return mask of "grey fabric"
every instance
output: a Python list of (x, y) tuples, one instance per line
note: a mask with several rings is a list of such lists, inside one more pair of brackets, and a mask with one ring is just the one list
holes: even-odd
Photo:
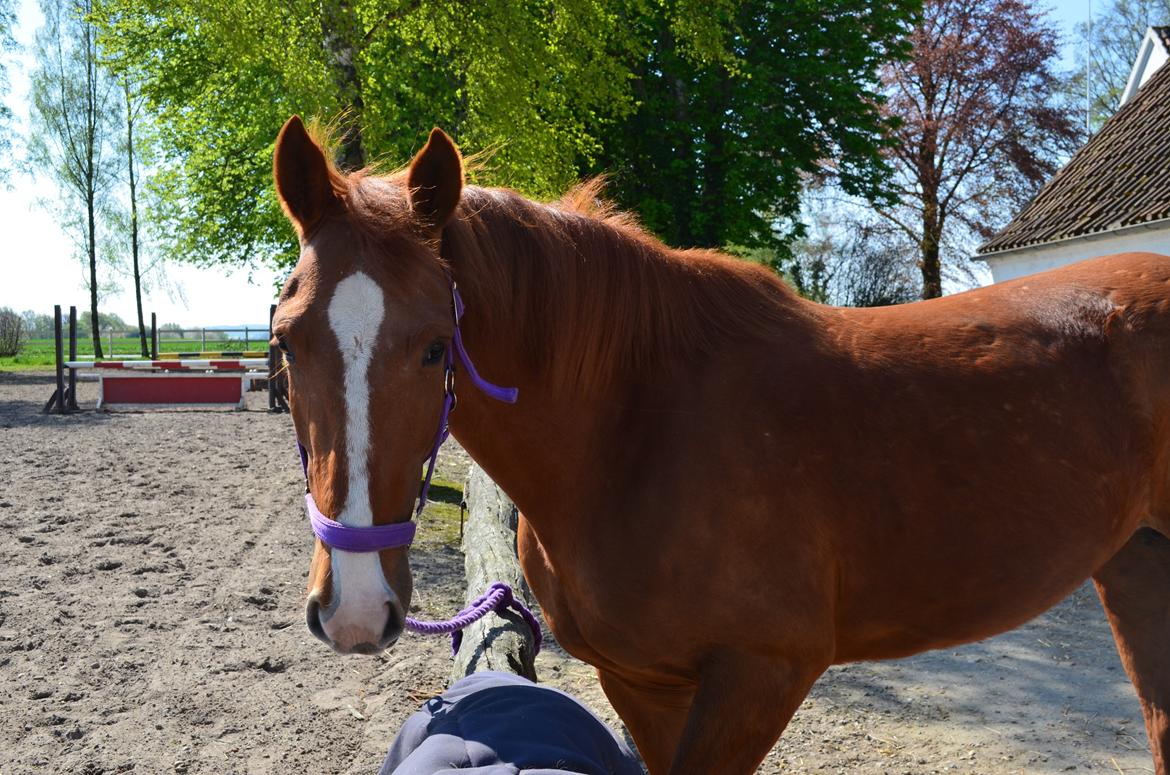
[(533, 683), (517, 675), (483, 671), (464, 678), (438, 697), (431, 699), (402, 725), (378, 775), (440, 775), (447, 773), (467, 775), (642, 775), (643, 769), (623, 741), (577, 700), (565, 693)]

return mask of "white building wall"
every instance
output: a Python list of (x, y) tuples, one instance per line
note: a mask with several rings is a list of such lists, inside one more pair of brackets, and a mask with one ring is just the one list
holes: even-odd
[(1144, 84), (1154, 73), (1170, 59), (1170, 55), (1165, 48), (1158, 46), (1151, 53), (1149, 61), (1144, 72), (1141, 77), (1140, 84)]
[(1118, 253), (1136, 251), (1146, 251), (1170, 255), (1170, 224), (1160, 223), (1158, 228), (1135, 228), (1126, 230), (1120, 234), (1106, 233), (1068, 240), (1052, 244), (1030, 247), (982, 258), (990, 267), (994, 283), (1054, 268), (1085, 259)]
[(1170, 59), (1170, 54), (1153, 28), (1147, 28), (1146, 34), (1140, 44), (1137, 57), (1119, 101), (1119, 106), (1125, 104), (1136, 95), (1141, 86), (1163, 65)]

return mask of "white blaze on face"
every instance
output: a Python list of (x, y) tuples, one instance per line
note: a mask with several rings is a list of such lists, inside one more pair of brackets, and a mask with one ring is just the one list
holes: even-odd
[[(385, 311), (384, 295), (380, 287), (365, 273), (357, 272), (338, 283), (328, 308), (329, 325), (337, 340), (343, 363), (346, 425), (345, 429), (347, 485), (344, 507), (334, 519), (348, 526), (369, 527), (373, 524), (369, 487), (370, 389), (368, 374)], [(385, 581), (377, 552), (355, 553), (334, 549), (331, 553), (333, 595), (330, 608), (322, 612), (322, 625), (333, 643), (344, 650), (360, 643), (379, 643), (387, 620), (387, 603), (399, 607), (396, 597)]]

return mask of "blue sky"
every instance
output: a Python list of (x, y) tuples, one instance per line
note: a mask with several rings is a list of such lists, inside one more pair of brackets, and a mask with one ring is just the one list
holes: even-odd
[(1064, 59), (1063, 63), (1065, 67), (1071, 67), (1074, 62), (1073, 53), (1075, 49), (1073, 42), (1074, 25), (1088, 20), (1090, 6), (1096, 14), (1105, 6), (1103, 0), (1052, 0), (1037, 5), (1050, 9), (1053, 18), (1059, 22), (1065, 33)]
[[(8, 239), (0, 260), (0, 307), (51, 313), (53, 304), (88, 306), (83, 269), (71, 240), (37, 201), (56, 197), (54, 185), (18, 172), (12, 176), (10, 190), (0, 190), (0, 228)], [(144, 308), (158, 313), (159, 322), (173, 322), (188, 326), (265, 322), (275, 279), (273, 271), (261, 268), (225, 274), (222, 269), (198, 269), (189, 265), (173, 264), (166, 268), (168, 288), (155, 288), (145, 295)], [(1073, 26), (1087, 18), (1094, 0), (1049, 0), (1038, 5), (1048, 8), (1065, 33), (1064, 66), (1071, 67), (1074, 59)], [(34, 64), (28, 52), (16, 56), (10, 69), (12, 86), (7, 99), (22, 134), (27, 122), (28, 75)], [(21, 0), (16, 34), (19, 41), (30, 51), (33, 35), (42, 20), (35, 0)], [(106, 297), (101, 307), (129, 321), (135, 317), (132, 283), (128, 277), (120, 280), (121, 290)], [(1095, 0), (1094, 11), (1103, 6), (1103, 0)], [(18, 140), (15, 151), (19, 159), (22, 150)]]

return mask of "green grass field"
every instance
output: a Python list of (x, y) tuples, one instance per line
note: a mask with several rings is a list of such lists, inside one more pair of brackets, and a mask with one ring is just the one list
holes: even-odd
[[(21, 353), (13, 357), (0, 357), (0, 371), (35, 370), (52, 370), (55, 364), (54, 343), (52, 339), (30, 339), (24, 343)], [(241, 339), (207, 340), (207, 351), (267, 350), (268, 344), (262, 331), (246, 343)], [(139, 354), (138, 339), (115, 339), (113, 354), (109, 350), (109, 339), (102, 341), (104, 358), (108, 359)], [(159, 344), (160, 352), (180, 352), (201, 351), (201, 339), (180, 339), (160, 338)], [(78, 356), (93, 354), (92, 340), (78, 340)]]

